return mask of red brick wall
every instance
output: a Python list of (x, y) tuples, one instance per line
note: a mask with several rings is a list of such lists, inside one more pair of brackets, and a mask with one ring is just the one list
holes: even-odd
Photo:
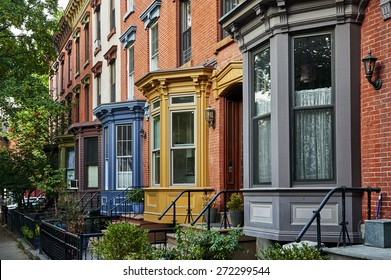
[[(391, 218), (391, 84), (391, 19), (384, 21), (380, 13), (379, 0), (374, 0), (369, 2), (365, 12), (365, 18), (362, 26), (361, 39), (361, 56), (365, 57), (370, 49), (378, 59), (375, 76), (381, 78), (383, 85), (381, 89), (377, 91), (369, 84), (362, 69), (361, 92), (361, 112), (362, 182), (363, 186), (381, 187), (382, 191), (383, 200), (381, 204), (381, 212), (380, 218)], [(371, 202), (372, 216), (374, 216), (376, 210), (378, 195), (374, 194)], [(367, 219), (366, 210), (367, 201), (366, 197), (363, 200), (363, 218)]]

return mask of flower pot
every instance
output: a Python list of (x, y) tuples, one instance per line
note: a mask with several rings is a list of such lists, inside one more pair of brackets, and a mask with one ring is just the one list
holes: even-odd
[(206, 212), (205, 211), (204, 216), (205, 222), (208, 222), (208, 212), (210, 212), (209, 216), (210, 218), (210, 223), (215, 223), (217, 218), (218, 209), (216, 208), (208, 208)]
[(133, 213), (136, 214), (142, 214), (144, 211), (144, 203), (142, 202), (133, 202), (132, 205)]
[(239, 211), (229, 211), (230, 214), (231, 226), (235, 227), (240, 226), (242, 225), (243, 221), (243, 211), (241, 210)]

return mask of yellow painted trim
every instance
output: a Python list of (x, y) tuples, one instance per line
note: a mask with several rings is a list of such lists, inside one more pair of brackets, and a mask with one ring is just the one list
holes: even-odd
[(225, 67), (218, 72), (214, 70), (213, 76), (211, 77), (213, 85), (213, 98), (217, 99), (223, 96), (227, 89), (232, 85), (243, 82), (243, 67), (241, 61), (233, 61), (228, 63)]

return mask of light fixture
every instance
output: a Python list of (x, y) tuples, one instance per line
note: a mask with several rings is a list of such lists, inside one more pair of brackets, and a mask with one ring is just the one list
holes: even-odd
[(210, 127), (215, 128), (215, 109), (214, 109), (209, 106), (208, 106), (205, 111), (205, 119), (208, 123), (208, 127)]
[(146, 135), (147, 137), (146, 133), (142, 127), (139, 132), (140, 132), (140, 137), (144, 139), (146, 139)]
[(375, 90), (379, 90), (381, 88), (382, 84), (382, 83), (381, 79), (377, 78), (373, 81), (372, 80), (373, 75), (376, 64), (377, 58), (374, 56), (372, 56), (371, 51), (369, 51), (368, 56), (362, 59), (362, 61), (364, 65), (364, 69), (366, 77), (369, 83), (373, 86)]

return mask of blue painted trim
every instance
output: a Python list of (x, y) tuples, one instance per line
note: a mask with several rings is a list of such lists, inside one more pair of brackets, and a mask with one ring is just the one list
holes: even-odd
[[(128, 124), (132, 125), (132, 160), (132, 168), (133, 172), (132, 181), (133, 186), (143, 186), (143, 171), (142, 150), (143, 140), (139, 134), (143, 124), (145, 101), (125, 101), (127, 102), (122, 102), (103, 104), (94, 109), (93, 113), (101, 122), (103, 130), (107, 127), (108, 129), (108, 139), (105, 139), (104, 132), (102, 138), (102, 181), (105, 182), (105, 176), (108, 176), (108, 186), (107, 190), (116, 190), (116, 126), (119, 125)], [(108, 164), (108, 174), (105, 174), (104, 168), (105, 160), (105, 144), (108, 140), (109, 157)]]

